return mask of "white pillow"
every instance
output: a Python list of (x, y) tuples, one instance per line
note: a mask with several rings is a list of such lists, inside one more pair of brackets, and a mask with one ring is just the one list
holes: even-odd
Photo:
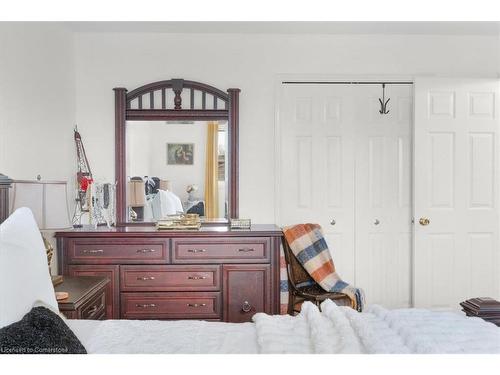
[(35, 303), (42, 303), (58, 314), (59, 311), (47, 263), (46, 252), (42, 238), (32, 213), (30, 209), (22, 207), (16, 210), (5, 222), (0, 225), (0, 328), (20, 320), (23, 316), (31, 310)]
[(151, 204), (152, 212), (152, 216), (156, 219), (160, 219), (164, 218), (168, 215), (178, 214), (184, 212), (180, 198), (172, 192), (168, 190), (158, 190), (157, 194), (153, 199)]
[(162, 205), (164, 204), (164, 200), (166, 201), (166, 205), (169, 216), (171, 214), (183, 213), (184, 212), (181, 200), (178, 196), (169, 190), (167, 190), (163, 196), (162, 194)]

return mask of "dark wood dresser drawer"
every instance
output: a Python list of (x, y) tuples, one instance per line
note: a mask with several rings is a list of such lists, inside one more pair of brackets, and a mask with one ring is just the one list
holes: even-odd
[(123, 319), (221, 319), (221, 292), (166, 292), (164, 293), (121, 293), (121, 314)]
[(272, 313), (271, 289), (269, 286), (271, 283), (271, 269), (269, 265), (264, 265), (258, 264), (252, 265), (249, 264), (245, 265), (223, 265), (223, 272), (224, 296), (224, 316), (226, 321), (235, 322), (249, 322), (254, 314), (259, 312)]
[(136, 266), (129, 265), (120, 267), (120, 281), (121, 291), (216, 291), (220, 290), (220, 286), (221, 274), (219, 265), (194, 266), (174, 265)]
[(81, 315), (80, 319), (99, 320), (99, 317), (105, 315), (106, 307), (106, 303), (105, 294), (101, 293), (93, 299), (87, 304), (81, 308)]
[(119, 263), (117, 264), (136, 263), (167, 263), (169, 260), (169, 244), (168, 240), (162, 239), (110, 239), (88, 238), (83, 238), (70, 241), (68, 255), (70, 263), (78, 264), (79, 263), (108, 264)]
[(204, 238), (200, 239), (196, 238), (187, 238), (173, 239), (173, 248), (172, 263), (267, 263), (270, 259), (270, 242), (269, 238), (254, 238), (250, 237), (246, 238)]
[(68, 275), (73, 277), (86, 276), (102, 276), (107, 277), (110, 281), (106, 286), (105, 290), (106, 296), (106, 319), (120, 319), (119, 308), (119, 265), (112, 265), (108, 264), (102, 265), (94, 265), (96, 264), (86, 265), (79, 264), (77, 265), (68, 265)]
[(58, 301), (59, 311), (69, 319), (84, 319), (99, 320), (113, 317), (106, 315), (107, 308), (106, 291), (110, 281), (107, 277), (91, 276), (81, 276), (73, 277), (64, 275), (63, 282), (55, 287), (55, 292), (64, 292), (68, 293), (68, 298)]

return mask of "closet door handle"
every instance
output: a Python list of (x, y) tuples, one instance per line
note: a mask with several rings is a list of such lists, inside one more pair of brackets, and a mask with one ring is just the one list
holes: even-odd
[(334, 226), (336, 223), (336, 221), (337, 220), (333, 219), (330, 221), (330, 225)]
[(380, 220), (379, 219), (375, 219), (374, 221), (374, 225), (379, 225), (380, 224)]
[(426, 226), (430, 224), (430, 219), (426, 218), (427, 217), (423, 217), (419, 219), (419, 224), (423, 226)]

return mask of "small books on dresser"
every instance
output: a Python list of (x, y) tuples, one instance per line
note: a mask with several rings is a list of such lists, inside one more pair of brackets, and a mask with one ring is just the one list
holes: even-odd
[(489, 297), (481, 297), (477, 298), (473, 298), (460, 303), (462, 309), (466, 314), (468, 316), (481, 318), (486, 321), (496, 324), (498, 326), (500, 326), (500, 301), (495, 300)]
[(196, 230), (201, 228), (201, 222), (198, 214), (180, 214), (178, 215), (170, 215), (163, 219), (159, 220), (156, 225), (158, 230)]

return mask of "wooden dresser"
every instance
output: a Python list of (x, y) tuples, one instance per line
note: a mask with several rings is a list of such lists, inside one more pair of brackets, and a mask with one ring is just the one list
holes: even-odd
[(63, 314), (69, 319), (77, 319), (100, 320), (106, 318), (106, 288), (109, 283), (109, 279), (105, 277), (91, 276), (70, 277), (66, 276), (61, 284), (55, 287), (55, 292), (65, 292), (69, 294), (68, 298), (62, 300), (58, 300), (59, 310)]
[(82, 228), (69, 231), (57, 232), (59, 274), (72, 276), (107, 276), (110, 280), (106, 292), (106, 319), (199, 319), (230, 322), (248, 322), (256, 312), (279, 313), (279, 254), (281, 230), (274, 225), (253, 225), (250, 230), (230, 230), (224, 226), (204, 226), (198, 231), (157, 231), (154, 227), (144, 226), (108, 228)]

